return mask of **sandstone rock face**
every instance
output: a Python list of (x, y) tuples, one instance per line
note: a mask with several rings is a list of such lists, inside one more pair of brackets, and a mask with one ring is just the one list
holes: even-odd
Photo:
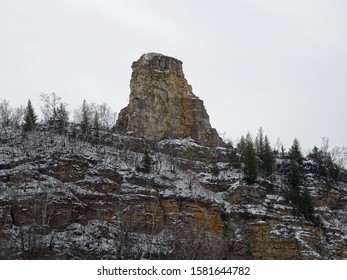
[(202, 145), (211, 146), (218, 146), (220, 143), (220, 139), (215, 129), (211, 127), (208, 116), (203, 103), (192, 91), (192, 87), (188, 83), (184, 76), (182, 66), (182, 62), (174, 58), (155, 53), (149, 53), (141, 56), (140, 59), (132, 64), (133, 70), (130, 85), (131, 90), (128, 106), (121, 110), (116, 126), (118, 131), (132, 133), (137, 136), (153, 140), (184, 138), (190, 137)]
[[(83, 142), (77, 138), (67, 141), (60, 135), (55, 135), (52, 142), (52, 134), (48, 131), (30, 134), (24, 139), (20, 137), (22, 131), (6, 133), (0, 130), (0, 136), (4, 141), (0, 148), (0, 259), (311, 259), (347, 259), (347, 179), (333, 181), (325, 176), (319, 176), (317, 165), (304, 159), (302, 169), (312, 198), (315, 214), (321, 222), (315, 223), (301, 215), (285, 197), (288, 187), (285, 161), (278, 167), (279, 173), (273, 182), (261, 179), (256, 184), (248, 185), (243, 182), (241, 169), (230, 169), (226, 147), (207, 147), (198, 145), (189, 139), (182, 141), (166, 139), (158, 142), (106, 132), (100, 135), (108, 145)], [(149, 146), (153, 164), (151, 173), (143, 173), (136, 168)], [(211, 169), (214, 165), (211, 154), (221, 170), (218, 175), (212, 174)], [(69, 131), (76, 131), (76, 127), (69, 127)], [(29, 155), (23, 147), (30, 147)]]

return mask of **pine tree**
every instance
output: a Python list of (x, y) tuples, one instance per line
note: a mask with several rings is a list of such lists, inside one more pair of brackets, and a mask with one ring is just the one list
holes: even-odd
[(271, 175), (273, 172), (275, 163), (275, 159), (274, 154), (270, 146), (270, 144), (267, 136), (265, 136), (264, 143), (263, 160), (263, 166), (264, 172), (266, 177)]
[(258, 130), (258, 133), (255, 140), (255, 147), (256, 155), (260, 158), (258, 159), (263, 160), (264, 150), (265, 147), (263, 146), (265, 145), (264, 140), (264, 136), (262, 127), (261, 126)]
[(66, 111), (66, 106), (68, 105), (63, 105), (61, 102), (58, 108), (57, 106), (56, 113), (56, 118), (57, 120), (61, 120), (65, 123), (67, 123), (69, 119), (69, 115), (67, 109)]
[(143, 157), (141, 161), (141, 164), (138, 168), (137, 166), (137, 170), (142, 172), (145, 173), (150, 173), (152, 169), (153, 160), (152, 159), (149, 154), (147, 150), (144, 153)]
[(211, 170), (211, 174), (216, 177), (219, 175), (220, 171), (220, 170), (217, 164), (216, 163), (212, 165)]
[(299, 190), (299, 186), (301, 182), (301, 174), (300, 167), (298, 163), (294, 161), (291, 161), (290, 168), (288, 175), (288, 180), (290, 184), (294, 190)]
[(31, 103), (30, 99), (29, 98), (28, 103), (25, 112), (23, 126), (23, 130), (27, 132), (34, 130), (34, 129), (36, 126), (37, 119), (37, 115), (35, 114), (34, 109)]
[(60, 106), (55, 109), (54, 110), (53, 120), (54, 120), (56, 128), (60, 134), (65, 132), (65, 128), (68, 121), (68, 113), (66, 109), (66, 104), (65, 106), (61, 103), (58, 105)]
[(245, 149), (246, 143), (245, 137), (242, 135), (240, 140), (238, 144), (237, 145), (237, 152), (239, 153), (241, 162), (243, 162), (243, 158)]
[(244, 157), (243, 161), (244, 165), (243, 166), (244, 178), (247, 183), (250, 184), (254, 183), (256, 180), (258, 175), (257, 164), (256, 152), (255, 151), (253, 142), (250, 134), (248, 133), (245, 140)]
[(300, 208), (302, 211), (304, 216), (308, 219), (315, 222), (316, 220), (315, 216), (314, 215), (314, 209), (312, 199), (310, 195), (307, 187), (305, 187), (304, 190), (303, 194), (301, 196), (301, 203)]
[(293, 143), (288, 153), (289, 157), (292, 161), (295, 161), (299, 163), (300, 164), (302, 162), (303, 158), (300, 146), (299, 140), (296, 137), (293, 141)]
[(237, 155), (237, 150), (231, 146), (229, 153), (229, 163), (231, 167), (238, 168), (241, 166), (240, 162), (240, 158), (238, 154)]

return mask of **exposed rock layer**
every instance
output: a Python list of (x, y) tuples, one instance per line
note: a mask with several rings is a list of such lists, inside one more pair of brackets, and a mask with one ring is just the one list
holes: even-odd
[[(165, 140), (158, 142), (115, 134), (102, 136), (104, 142), (111, 145), (94, 145), (59, 136), (52, 137), (47, 131), (20, 139), (19, 134), (5, 135), (0, 135), (10, 141), (0, 147), (1, 154), (0, 161), (0, 259), (21, 259), (25, 258), (52, 259), (138, 259), (142, 258), (159, 259), (347, 259), (347, 253), (347, 182), (346, 178), (334, 181), (317, 173), (317, 166), (307, 161), (303, 162), (303, 177), (312, 196), (316, 214), (322, 222), (315, 224), (301, 215), (297, 216), (292, 205), (284, 197), (288, 187), (285, 173), (279, 173), (273, 182), (260, 179), (253, 185), (243, 184), (241, 170), (229, 168), (226, 148), (200, 146), (189, 140)], [(144, 150), (150, 150), (150, 155), (154, 159), (151, 173), (138, 172), (136, 166), (141, 160)], [(217, 161), (220, 171), (218, 175), (211, 175), (211, 153)], [(286, 164), (283, 158), (279, 171)]]
[(130, 84), (131, 92), (128, 106), (121, 110), (117, 123), (117, 131), (130, 132), (137, 136), (153, 140), (160, 140), (166, 138), (191, 138), (206, 146), (218, 146), (220, 143), (220, 139), (216, 130), (212, 128), (209, 121), (209, 117), (204, 106), (203, 101), (193, 94), (192, 89), (185, 78), (182, 67), (182, 62), (174, 58), (155, 53), (143, 54), (140, 59), (132, 64), (133, 71)]

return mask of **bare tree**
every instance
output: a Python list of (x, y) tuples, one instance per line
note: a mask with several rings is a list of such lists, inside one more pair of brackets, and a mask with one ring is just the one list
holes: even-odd
[(105, 103), (102, 104), (97, 106), (96, 109), (98, 113), (98, 115), (100, 119), (101, 127), (107, 131), (109, 131), (115, 123), (116, 122), (117, 114), (116, 112), (113, 112), (111, 108)]
[(11, 117), (11, 123), (13, 127), (18, 128), (20, 127), (25, 111), (25, 109), (23, 105), (21, 105), (21, 106), (14, 109), (13, 109)]
[(61, 97), (57, 96), (55, 92), (51, 92), (53, 93), (47, 94), (41, 93), (40, 96), (42, 103), (43, 101), (43, 106), (41, 106), (41, 110), (44, 117), (44, 121), (47, 122), (51, 119), (53, 118), (56, 113), (56, 111), (61, 101)]
[(1, 127), (5, 129), (6, 132), (6, 128), (10, 126), (12, 111), (11, 107), (10, 107), (9, 103), (6, 99), (2, 99), (0, 103), (0, 121)]
[(322, 143), (321, 150), (325, 155), (328, 154), (329, 146), (329, 138), (322, 137)]
[(341, 147), (337, 146), (332, 149), (331, 154), (333, 162), (339, 166), (341, 168), (347, 168), (347, 147), (343, 146)]

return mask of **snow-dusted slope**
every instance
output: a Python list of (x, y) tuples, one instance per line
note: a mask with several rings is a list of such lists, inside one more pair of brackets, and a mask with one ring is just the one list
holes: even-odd
[[(157, 143), (117, 134), (103, 134), (100, 138), (87, 142), (79, 141), (72, 133), (62, 136), (44, 130), (23, 136), (17, 131), (1, 132), (0, 144), (0, 259), (32, 258), (93, 259), (148, 258), (173, 259), (217, 259), (221, 258), (256, 259), (347, 259), (347, 184), (341, 180), (335, 181), (321, 177), (309, 168), (313, 163), (306, 161), (305, 183), (311, 195), (319, 223), (314, 223), (299, 215), (293, 215), (293, 205), (284, 198), (288, 187), (285, 174), (279, 172), (271, 181), (259, 178), (256, 184), (247, 185), (240, 170), (230, 168), (228, 164), (228, 152), (226, 147), (202, 147), (190, 139), (176, 140), (164, 140)], [(141, 161), (146, 150), (152, 158), (151, 173), (140, 172)], [(217, 166), (219, 171), (218, 175), (212, 170)]]

